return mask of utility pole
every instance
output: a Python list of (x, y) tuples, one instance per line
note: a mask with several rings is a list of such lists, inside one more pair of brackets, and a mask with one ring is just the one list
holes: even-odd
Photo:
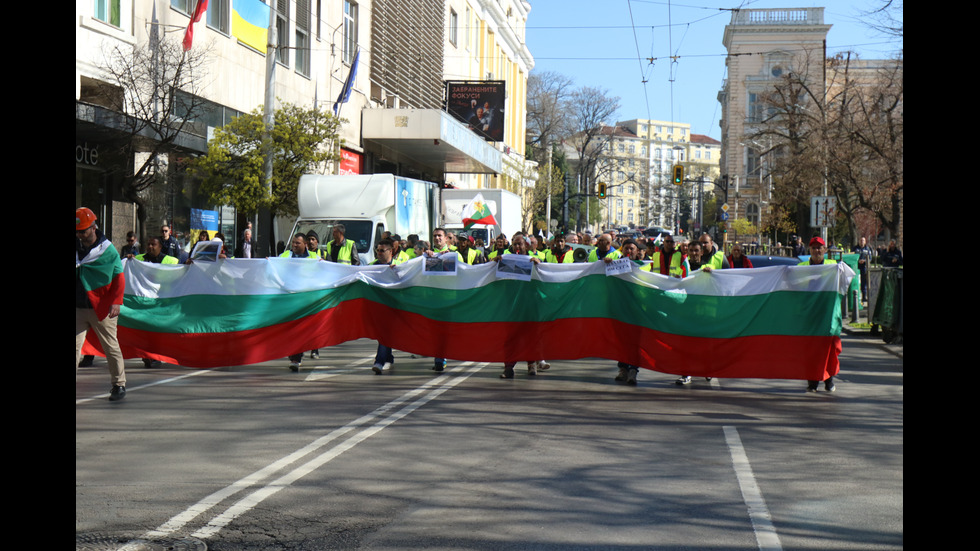
[[(278, 38), (276, 26), (276, 19), (277, 11), (274, 4), (270, 3), (269, 9), (270, 17), (268, 39), (264, 104), (264, 116), (263, 149), (265, 153), (264, 164), (264, 174), (267, 193), (271, 198), (272, 192), (274, 143), (273, 145), (272, 130), (274, 123), (275, 80), (276, 56), (278, 48)], [(268, 232), (268, 243), (270, 248), (266, 256), (271, 256), (275, 253), (272, 215), (270, 211), (267, 217), (268, 223), (264, 231)], [(258, 221), (258, 212), (256, 216), (254, 241), (257, 245), (263, 241), (257, 238), (261, 227)], [(258, 251), (261, 256), (265, 251)]]

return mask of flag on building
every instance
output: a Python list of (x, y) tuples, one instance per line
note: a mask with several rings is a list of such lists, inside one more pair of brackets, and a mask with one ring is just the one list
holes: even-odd
[(356, 50), (347, 78), (334, 106), (334, 112), (335, 116), (339, 116), (340, 106), (349, 100), (352, 90), (358, 67), (360, 50), (358, 46)]
[(269, 39), (268, 32), (270, 21), (270, 6), (259, 0), (233, 0), (232, 9), (232, 35), (242, 43), (253, 48), (261, 53), (267, 53)]
[(468, 229), (476, 224), (495, 225), (497, 223), (487, 203), (481, 193), (477, 193), (473, 200), (462, 209), (462, 221), (464, 225), (464, 229)]
[(195, 23), (200, 21), (207, 9), (208, 4), (208, 0), (198, 0), (194, 11), (190, 18), (183, 40), (183, 47), (184, 51), (188, 51), (192, 48), (193, 34), (193, 27)]

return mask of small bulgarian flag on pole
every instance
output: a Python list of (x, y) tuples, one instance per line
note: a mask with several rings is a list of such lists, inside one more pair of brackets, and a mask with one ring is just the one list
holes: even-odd
[(464, 225), (464, 229), (468, 229), (477, 224), (495, 225), (497, 222), (480, 192), (474, 198), (472, 202), (466, 205), (462, 210), (462, 221)]

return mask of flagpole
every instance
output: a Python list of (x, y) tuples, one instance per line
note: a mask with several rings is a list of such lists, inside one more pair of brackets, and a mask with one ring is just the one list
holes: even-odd
[[(262, 137), (264, 154), (264, 166), (263, 164), (266, 192), (272, 197), (273, 165), (273, 158), (274, 152), (272, 134), (274, 123), (275, 80), (276, 54), (278, 47), (278, 38), (276, 26), (276, 18), (277, 12), (274, 6), (270, 1), (269, 10), (270, 16), (268, 36), (264, 106), (263, 120), (265, 124)], [(267, 218), (269, 223), (267, 230), (270, 255), (275, 252), (272, 216), (271, 211)], [(261, 230), (256, 219), (256, 234)], [(262, 242), (256, 237), (255, 243)]]

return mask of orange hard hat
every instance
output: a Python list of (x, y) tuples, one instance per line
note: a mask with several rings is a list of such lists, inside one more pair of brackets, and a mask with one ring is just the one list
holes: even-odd
[(76, 209), (76, 231), (79, 231), (87, 229), (94, 224), (97, 218), (94, 212), (90, 209), (85, 207)]

